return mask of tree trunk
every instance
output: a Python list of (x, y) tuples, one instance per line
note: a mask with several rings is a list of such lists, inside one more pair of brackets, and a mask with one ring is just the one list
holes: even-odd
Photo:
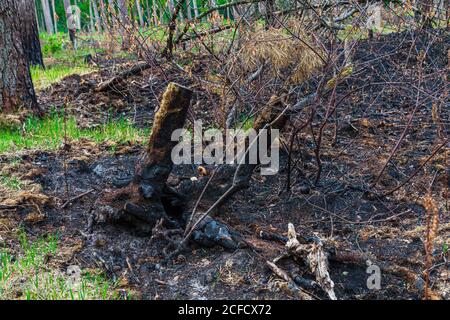
[(158, 26), (158, 22), (157, 9), (157, 4), (155, 0), (152, 0), (153, 17), (154, 21), (154, 25), (157, 26)]
[(197, 18), (199, 16), (199, 12), (197, 2), (197, 0), (191, 0), (193, 1), (193, 5), (195, 18)]
[(37, 22), (35, 15), (35, 2), (27, 0), (19, 0), (20, 24), (22, 28), (22, 41), (24, 52), (27, 57), (30, 64), (34, 66), (40, 66), (44, 67), (44, 65), (39, 37), (39, 33), (38, 29)]
[(96, 203), (96, 215), (98, 220), (122, 220), (134, 223), (140, 230), (150, 231), (159, 219), (164, 218), (167, 224), (173, 224), (166, 212), (167, 204), (176, 199), (176, 194), (165, 185), (173, 166), (171, 155), (172, 149), (178, 143), (171, 140), (172, 132), (184, 126), (192, 94), (191, 90), (175, 83), (170, 83), (164, 94), (160, 107), (154, 118), (153, 126), (146, 156), (137, 168), (135, 176), (131, 184), (116, 191), (105, 192), (104, 196)]
[(161, 3), (159, 3), (160, 10), (159, 11), (159, 19), (161, 24), (163, 24), (164, 20), (164, 14), (165, 8), (163, 4)]
[(95, 26), (96, 30), (100, 33), (102, 31), (101, 26), (101, 22), (99, 14), (97, 5), (97, 1), (95, 0), (91, 0), (93, 11), (95, 19), (94, 18)]
[(64, 0), (64, 4), (66, 19), (69, 36), (69, 37), (74, 49), (76, 50), (77, 45), (76, 42), (76, 29), (72, 22), (73, 20), (73, 18), (71, 10), (70, 11), (71, 4), (70, 0)]
[(128, 50), (130, 47), (129, 29), (128, 31), (127, 28), (129, 28), (130, 23), (128, 13), (128, 0), (118, 0), (119, 19), (120, 21), (119, 22), (120, 26), (119, 27), (122, 40), (122, 50)]
[(100, 0), (100, 6), (101, 14), (100, 19), (101, 17), (102, 26), (104, 30), (104, 31), (108, 30), (108, 21), (107, 16), (106, 9), (105, 5), (104, 0)]
[(187, 18), (190, 20), (192, 20), (191, 6), (190, 2), (191, 2), (190, 0), (186, 0), (186, 6), (187, 14)]
[(58, 25), (57, 27), (58, 21), (58, 17), (56, 11), (55, 0), (51, 0), (52, 9), (53, 15), (54, 31), (56, 33), (58, 33)]
[(92, 1), (89, 1), (89, 20), (90, 30), (91, 36), (95, 31), (95, 25), (94, 18), (93, 14)]
[(48, 0), (41, 0), (42, 7), (43, 11), (46, 28), (48, 34), (53, 34), (54, 31), (53, 26)]
[(18, 0), (2, 0), (0, 3), (0, 52), (2, 59), (0, 59), (0, 112), (7, 113), (15, 112), (22, 107), (40, 113), (40, 111), (33, 86), (27, 57), (24, 52), (22, 44), (22, 31), (20, 16), (34, 15), (34, 11), (20, 12)]
[(152, 19), (150, 18), (152, 17), (151, 14), (149, 2), (150, 1), (146, 0), (146, 9), (147, 21), (147, 25), (150, 26), (151, 24)]
[(140, 28), (144, 28), (144, 23), (142, 7), (139, 0), (135, 0), (136, 2), (136, 7), (138, 14), (139, 22), (140, 24)]
[(115, 21), (117, 21), (117, 14), (115, 9), (114, 0), (108, 0), (109, 5), (107, 6), (109, 7), (108, 10), (110, 12), (111, 16), (111, 26), (113, 26), (115, 25)]
[(39, 20), (38, 12), (36, 4), (34, 7), (34, 11), (35, 17), (37, 24), (38, 32), (40, 32), (41, 28)]

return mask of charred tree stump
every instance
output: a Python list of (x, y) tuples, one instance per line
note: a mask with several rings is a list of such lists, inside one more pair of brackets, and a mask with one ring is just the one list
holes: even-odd
[(166, 223), (168, 227), (180, 227), (169, 218), (167, 210), (178, 205), (182, 199), (176, 192), (166, 185), (166, 181), (173, 167), (171, 152), (177, 141), (171, 141), (172, 132), (184, 126), (192, 94), (190, 89), (174, 83), (170, 83), (164, 94), (160, 107), (154, 118), (153, 128), (145, 158), (138, 165), (133, 181), (127, 186), (115, 191), (107, 191), (97, 204), (96, 218), (101, 221), (108, 220), (123, 220), (132, 223), (143, 231), (147, 232), (162, 218)]

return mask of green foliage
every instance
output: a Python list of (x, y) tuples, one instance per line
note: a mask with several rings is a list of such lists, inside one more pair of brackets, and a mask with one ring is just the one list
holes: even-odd
[(43, 119), (39, 119), (31, 117), (26, 120), (22, 130), (18, 130), (0, 129), (0, 153), (7, 152), (11, 152), (23, 149), (38, 148), (44, 150), (54, 150), (61, 146), (64, 139), (65, 133), (68, 139), (75, 141), (85, 137), (98, 143), (109, 141), (116, 143), (133, 142), (140, 142), (148, 136), (150, 130), (139, 129), (135, 127), (126, 119), (119, 119), (94, 128), (84, 129), (79, 128), (74, 117), (68, 117), (65, 122), (63, 116), (55, 113), (51, 116)]
[(41, 43), (42, 53), (46, 56), (52, 55), (63, 50), (63, 35), (59, 33), (50, 35), (46, 33), (41, 33), (40, 36)]
[(34, 85), (37, 90), (43, 89), (54, 83), (58, 82), (65, 77), (75, 74), (84, 75), (97, 69), (86, 64), (84, 58), (89, 54), (93, 54), (95, 53), (91, 46), (81, 46), (78, 50), (74, 51), (71, 47), (67, 35), (62, 33), (50, 35), (45, 33), (41, 33), (40, 36), (41, 45), (44, 57), (45, 69), (38, 67), (31, 67), (31, 73)]
[(0, 300), (6, 299), (47, 300), (77, 300), (94, 299), (98, 300), (115, 299), (121, 298), (115, 289), (115, 284), (109, 281), (102, 276), (86, 272), (82, 272), (76, 277), (68, 275), (64, 272), (49, 268), (49, 264), (54, 257), (58, 255), (58, 235), (52, 235), (42, 238), (40, 238), (33, 242), (29, 240), (25, 232), (21, 231), (18, 236), (20, 245), (19, 252), (13, 254), (8, 248), (0, 248)]
[(68, 66), (59, 64), (55, 64), (57, 65), (50, 66), (45, 69), (38, 67), (31, 67), (31, 74), (35, 88), (39, 90), (39, 89), (43, 89), (53, 84), (58, 82), (64, 78), (70, 75), (77, 74), (81, 75), (86, 74), (93, 71), (90, 67), (84, 65), (76, 66)]
[(22, 186), (22, 182), (17, 177), (6, 175), (0, 175), (0, 185), (5, 187), (6, 189), (11, 190), (21, 190)]

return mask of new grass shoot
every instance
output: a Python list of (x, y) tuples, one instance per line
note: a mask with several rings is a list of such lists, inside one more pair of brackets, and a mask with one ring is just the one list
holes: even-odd
[(71, 141), (76, 141), (85, 138), (100, 143), (111, 141), (115, 143), (124, 143), (126, 142), (139, 143), (149, 136), (150, 130), (136, 128), (129, 120), (121, 118), (117, 120), (113, 120), (97, 127), (84, 129), (78, 126), (75, 117), (70, 116), (66, 118), (60, 114), (55, 113), (50, 116), (42, 119), (31, 117), (26, 120), (22, 127), (12, 128), (4, 128), (0, 127), (0, 153), (11, 152), (26, 149), (55, 150), (61, 146), (65, 137)]
[(36, 300), (104, 300), (128, 298), (116, 290), (116, 284), (110, 281), (100, 274), (72, 268), (76, 272), (68, 272), (68, 270), (59, 270), (52, 265), (52, 260), (59, 254), (60, 246), (58, 235), (50, 235), (31, 242), (25, 232), (20, 230), (18, 237), (20, 245), (16, 253), (9, 248), (0, 247), (0, 300), (11, 299)]

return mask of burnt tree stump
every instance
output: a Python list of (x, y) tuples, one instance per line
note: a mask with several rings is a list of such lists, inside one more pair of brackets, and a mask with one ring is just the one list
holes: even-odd
[(143, 231), (149, 232), (159, 219), (163, 218), (168, 227), (179, 227), (176, 222), (172, 221), (167, 214), (167, 209), (178, 205), (182, 198), (172, 189), (165, 184), (172, 170), (173, 164), (171, 157), (171, 151), (178, 141), (171, 141), (172, 131), (183, 127), (185, 122), (192, 95), (192, 90), (175, 83), (170, 83), (165, 92), (159, 109), (155, 115), (151, 135), (146, 154), (137, 167), (134, 178), (129, 185), (117, 190), (105, 190), (104, 194), (97, 202), (95, 208), (95, 216), (97, 221), (125, 221), (130, 222)]

